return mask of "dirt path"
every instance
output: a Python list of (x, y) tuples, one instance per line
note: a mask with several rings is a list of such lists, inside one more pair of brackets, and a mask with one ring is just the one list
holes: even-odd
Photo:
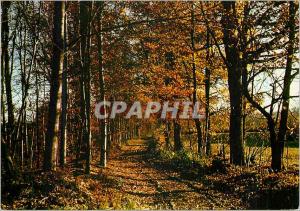
[(153, 157), (147, 155), (147, 145), (146, 141), (140, 140), (130, 140), (127, 146), (122, 147), (122, 152), (111, 157), (107, 168), (103, 172), (108, 178), (112, 179), (119, 184), (114, 187), (109, 187), (108, 191), (116, 191), (127, 195), (139, 208), (162, 209), (218, 209), (216, 208), (230, 209), (245, 208), (240, 199), (234, 198), (230, 195), (212, 190), (210, 187), (206, 187), (201, 181), (196, 182), (194, 181), (180, 178), (179, 173), (171, 170), (164, 170), (155, 166), (153, 161)]
[[(242, 209), (251, 208), (251, 201), (254, 207), (269, 208), (269, 204), (273, 204), (273, 209), (278, 208), (298, 208), (298, 186), (299, 182), (298, 171), (294, 171), (294, 177), (289, 173), (284, 177), (276, 179), (278, 175), (266, 175), (265, 180), (269, 186), (263, 185), (268, 194), (279, 180), (293, 184), (293, 189), (289, 186), (282, 186), (282, 192), (273, 199), (266, 195), (257, 194), (263, 180), (260, 174), (250, 171), (243, 172), (241, 168), (234, 169), (225, 174), (209, 171), (205, 174), (198, 174), (198, 169), (185, 168), (176, 166), (176, 161), (161, 160), (152, 153), (147, 150), (148, 146), (145, 140), (130, 140), (127, 145), (123, 145), (121, 150), (115, 150), (109, 159), (107, 168), (98, 167), (98, 160), (95, 155), (90, 174), (85, 174), (83, 170), (84, 163), (75, 164), (70, 162), (65, 168), (59, 168), (55, 171), (48, 172), (40, 171), (28, 171), (23, 173), (18, 180), (2, 189), (1, 196), (1, 209), (70, 209), (74, 210), (91, 209), (114, 209), (118, 210), (123, 209), (202, 209)], [(2, 187), (6, 184), (2, 181)]]

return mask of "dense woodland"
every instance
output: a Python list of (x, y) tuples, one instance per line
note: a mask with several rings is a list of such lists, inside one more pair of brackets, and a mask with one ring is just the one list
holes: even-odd
[[(298, 1), (264, 2), (239, 1), (235, 2), (151, 2), (67, 1), (53, 2), (31, 1), (21, 2), (1, 1), (1, 163), (2, 209), (109, 209), (196, 209), (297, 208), (299, 195), (298, 156), (299, 120), (299, 6)], [(139, 100), (143, 105), (148, 102), (181, 101), (200, 102), (204, 119), (161, 118), (157, 115), (151, 115), (150, 119), (125, 118), (125, 114), (119, 114), (115, 118), (97, 119), (95, 115), (95, 104), (105, 100), (132, 103)], [(192, 193), (166, 190), (180, 185), (192, 189)], [(145, 193), (133, 192), (135, 188), (144, 188)], [(155, 188), (155, 197), (150, 194), (150, 186)], [(118, 171), (124, 170), (123, 175), (113, 175)], [(133, 178), (142, 184), (129, 183)], [(159, 181), (159, 175), (170, 183)], [(125, 179), (132, 174), (132, 179)]]

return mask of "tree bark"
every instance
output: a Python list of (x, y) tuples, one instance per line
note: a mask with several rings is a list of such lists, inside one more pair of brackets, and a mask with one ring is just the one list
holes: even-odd
[[(97, 6), (99, 7), (98, 24), (97, 42), (98, 48), (98, 53), (99, 73), (100, 97), (100, 101), (105, 101), (105, 90), (104, 86), (105, 86), (104, 80), (103, 61), (103, 57), (102, 36), (102, 15), (104, 7), (104, 3), (99, 1), (98, 3), (97, 1)], [(100, 166), (105, 167), (106, 167), (107, 159), (107, 119), (105, 118), (100, 120), (100, 126), (99, 124), (100, 134)], [(106, 113), (106, 108), (104, 105), (103, 110), (105, 116)]]
[[(11, 145), (12, 132), (14, 128), (14, 121), (13, 104), (12, 100), (11, 77), (11, 72), (13, 72), (9, 70), (9, 52), (8, 48), (9, 42), (9, 27), (8, 12), (11, 2), (7, 1), (1, 2), (2, 10), (2, 28), (1, 45), (2, 49), (1, 56), (1, 73), (3, 73), (6, 93), (6, 100), (8, 112), (8, 119), (7, 126), (3, 125), (6, 130), (6, 140), (1, 139), (1, 151), (3, 162), (3, 166), (9, 177), (13, 176), (14, 172), (14, 168), (12, 160), (10, 154), (10, 150), (9, 146)], [(1, 100), (4, 100), (2, 95), (4, 91), (3, 90), (3, 84), (1, 87)], [(2, 124), (5, 124), (4, 117), (5, 119), (4, 109), (3, 112), (3, 120)], [(1, 107), (3, 107), (3, 103)], [(1, 79), (2, 81), (2, 76)]]
[[(292, 73), (292, 66), (294, 50), (295, 36), (295, 20), (296, 6), (294, 2), (290, 0), (289, 5), (289, 20), (288, 24), (289, 34), (289, 41), (287, 49), (286, 69), (285, 71), (283, 88), (282, 95), (282, 108), (280, 116), (280, 120), (278, 136), (277, 138), (280, 146), (280, 158), (281, 156), (280, 162), (281, 160), (283, 155), (284, 147), (284, 141), (286, 140), (287, 124), (289, 108), (290, 89), (290, 85), (292, 81), (291, 75)], [(272, 168), (276, 169), (281, 170), (281, 163), (273, 163), (272, 161)]]
[(2, 139), (5, 141), (7, 141), (6, 136), (7, 138), (6, 127), (6, 123), (5, 112), (4, 95), (4, 68), (2, 66), (2, 61), (1, 64), (1, 77), (2, 75), (1, 80), (1, 131)]
[(210, 46), (209, 39), (209, 33), (207, 28), (206, 45), (206, 59), (205, 78), (205, 137), (206, 151), (206, 155), (210, 155), (211, 154), (210, 131), (210, 81), (211, 73), (209, 65), (210, 54), (209, 49), (209, 44)]
[[(68, 64), (66, 50), (66, 45), (64, 45), (64, 53), (65, 51), (64, 58), (64, 65), (62, 75), (62, 108), (61, 115), (60, 134), (60, 166), (63, 168), (66, 162), (67, 140), (67, 130), (66, 126), (67, 122), (67, 116), (68, 96), (68, 90), (67, 71), (67, 66)], [(64, 22), (64, 36), (65, 44), (67, 41), (67, 18), (65, 15)]]
[(3, 166), (5, 171), (7, 172), (8, 178), (11, 178), (14, 174), (14, 167), (13, 162), (10, 155), (9, 149), (6, 142), (2, 139), (1, 140), (1, 159), (3, 162)]
[[(192, 3), (191, 16), (191, 26), (192, 24), (191, 32), (191, 36), (192, 54), (192, 65), (193, 89), (193, 95), (192, 93), (193, 99), (193, 105), (195, 105), (197, 101), (197, 82), (196, 73), (195, 54), (195, 24), (194, 7), (194, 3)], [(198, 153), (201, 157), (202, 151), (202, 135), (201, 124), (200, 120), (196, 118), (194, 120), (197, 132), (198, 151)]]
[(169, 149), (170, 147), (170, 122), (167, 120), (166, 119), (165, 125), (165, 129), (164, 133), (166, 148)]
[(178, 121), (179, 120), (173, 120), (174, 128), (174, 150), (177, 151), (181, 151), (183, 149), (183, 145), (182, 144), (180, 135), (181, 131), (181, 127)]
[(10, 7), (11, 3), (10, 1), (3, 1), (2, 3), (1, 1), (2, 7), (2, 33), (1, 40), (2, 44), (1, 63), (1, 67), (4, 71), (5, 86), (6, 94), (6, 99), (8, 115), (6, 131), (7, 133), (7, 143), (10, 145), (12, 141), (12, 133), (14, 129), (14, 108), (12, 99), (12, 95), (11, 78), (12, 71), (9, 70), (9, 48), (8, 50), (9, 44), (9, 26), (8, 11)]
[(242, 135), (242, 94), (241, 71), (241, 63), (239, 58), (238, 45), (238, 39), (235, 35), (238, 25), (236, 22), (237, 18), (235, 12), (235, 2), (223, 2), (223, 8), (224, 10), (222, 18), (223, 34), (223, 40), (225, 47), (226, 59), (227, 63), (228, 75), (228, 80), (230, 99), (230, 133), (229, 137), (230, 141), (230, 162), (236, 165), (244, 165), (244, 149)]
[(40, 132), (39, 134), (40, 129), (39, 118), (40, 118), (39, 111), (39, 92), (38, 77), (38, 73), (36, 68), (35, 67), (36, 75), (35, 81), (36, 91), (35, 89), (36, 93), (36, 124), (36, 138), (37, 154), (36, 156), (37, 160), (37, 168), (39, 168), (40, 162), (40, 148), (41, 144), (39, 139), (40, 137)]
[(91, 153), (91, 142), (90, 119), (90, 44), (91, 40), (90, 35), (90, 31), (91, 27), (90, 26), (91, 19), (89, 8), (92, 4), (89, 2), (80, 2), (80, 28), (81, 40), (82, 68), (83, 92), (84, 98), (83, 96), (84, 103), (83, 101), (84, 109), (84, 120), (83, 141), (86, 145), (86, 149), (85, 160), (86, 160), (85, 171), (88, 175), (90, 173)]
[(56, 168), (57, 153), (58, 137), (59, 125), (59, 121), (61, 106), (61, 85), (63, 66), (63, 62), (64, 54), (63, 56), (64, 42), (64, 27), (65, 5), (65, 1), (59, 2), (54, 2), (54, 6), (53, 23), (54, 24), (53, 31), (53, 40), (54, 44), (53, 47), (52, 64), (52, 68), (50, 86), (50, 97), (48, 119), (46, 137), (46, 142), (44, 160), (44, 170), (55, 170)]

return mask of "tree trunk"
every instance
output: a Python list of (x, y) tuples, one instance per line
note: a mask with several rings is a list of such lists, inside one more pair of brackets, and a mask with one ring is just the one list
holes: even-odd
[(166, 120), (165, 127), (165, 133), (164, 131), (165, 140), (166, 148), (169, 149), (170, 147), (170, 124), (168, 120)]
[(244, 155), (242, 129), (242, 96), (240, 88), (241, 86), (240, 82), (240, 78), (237, 77), (237, 74), (229, 72), (229, 81), (230, 103), (231, 107), (230, 118), (230, 159), (231, 163), (238, 165), (243, 165), (244, 163)]
[(3, 139), (1, 139), (1, 160), (4, 162), (2, 163), (5, 171), (6, 171), (8, 178), (11, 178), (14, 174), (14, 168), (12, 160), (10, 154), (9, 149), (7, 145)]
[[(2, 139), (5, 141), (7, 141), (6, 136), (7, 136), (6, 129), (6, 124), (5, 113), (4, 96), (4, 82), (3, 77), (1, 77), (1, 131)], [(1, 67), (1, 76), (5, 76), (4, 75), (4, 73), (2, 65)]]
[(91, 142), (90, 119), (90, 40), (91, 42), (90, 33), (90, 12), (88, 7), (92, 6), (90, 2), (80, 2), (80, 33), (82, 37), (81, 40), (81, 49), (82, 59), (81, 57), (82, 65), (82, 74), (83, 86), (83, 90), (84, 98), (83, 96), (84, 104), (84, 120), (83, 141), (86, 146), (86, 152), (85, 156), (86, 162), (85, 171), (88, 175), (90, 173), (91, 153)]
[(225, 49), (228, 73), (228, 81), (230, 97), (230, 108), (231, 106), (230, 117), (230, 162), (237, 165), (244, 165), (244, 149), (242, 135), (242, 95), (241, 72), (241, 63), (239, 59), (238, 44), (238, 39), (235, 35), (238, 25), (236, 22), (235, 6), (235, 2), (223, 2), (224, 13), (222, 17), (223, 33), (223, 40), (225, 47)]
[(210, 72), (209, 68), (206, 68), (206, 73), (205, 90), (205, 95), (206, 97), (205, 102), (206, 100), (205, 109), (205, 135), (206, 151), (206, 155), (210, 155), (211, 153), (211, 145), (210, 138), (211, 140), (210, 131), (210, 107), (209, 109), (210, 103), (210, 98), (209, 100), (210, 92)]
[[(289, 41), (287, 51), (286, 69), (285, 71), (283, 88), (282, 95), (282, 108), (280, 116), (280, 122), (278, 136), (277, 141), (279, 142), (280, 148), (280, 155), (282, 159), (284, 148), (284, 142), (286, 139), (287, 124), (289, 108), (290, 89), (290, 85), (292, 81), (291, 75), (292, 71), (292, 62), (294, 52), (295, 34), (295, 18), (296, 8), (295, 4), (292, 0), (290, 3), (289, 1), (289, 20), (288, 24), (289, 32)], [(274, 162), (274, 168), (281, 170), (281, 164), (277, 166), (276, 166)], [(273, 166), (273, 161), (272, 163), (272, 168)]]
[(280, 146), (276, 138), (276, 127), (274, 122), (272, 118), (269, 118), (268, 123), (268, 127), (270, 135), (271, 150), (271, 154), (272, 160), (271, 166), (273, 170), (277, 171), (281, 169), (281, 159), (280, 150)]
[[(60, 130), (60, 166), (63, 168), (66, 162), (67, 139), (67, 130), (66, 126), (67, 122), (67, 114), (68, 94), (67, 89), (68, 91), (67, 71), (67, 67), (68, 63), (67, 58), (67, 53), (66, 53), (64, 55), (64, 64), (62, 76), (62, 106)], [(64, 36), (65, 44), (67, 41), (67, 18), (65, 15), (64, 22)], [(64, 44), (64, 51), (66, 52), (66, 46)]]
[(180, 135), (181, 131), (181, 127), (178, 121), (179, 120), (173, 120), (174, 128), (174, 150), (177, 151), (181, 151), (183, 149), (183, 145), (182, 144)]
[(39, 138), (40, 138), (40, 134), (39, 132), (41, 128), (40, 129), (39, 120), (40, 116), (39, 115), (39, 92), (38, 77), (38, 73), (36, 68), (35, 67), (36, 75), (35, 81), (36, 91), (36, 122), (36, 128), (35, 126), (36, 134), (36, 140), (37, 152), (36, 156), (37, 160), (37, 168), (39, 168), (40, 160), (40, 148), (41, 144)]
[(7, 137), (7, 143), (10, 145), (12, 141), (12, 134), (14, 127), (14, 108), (12, 99), (12, 95), (11, 78), (12, 71), (9, 70), (9, 51), (8, 47), (9, 43), (9, 28), (8, 11), (10, 7), (11, 2), (7, 1), (3, 1), (2, 3), (1, 1), (2, 9), (2, 33), (1, 40), (2, 44), (1, 63), (1, 67), (4, 71), (5, 86), (6, 94), (6, 98), (8, 114), (7, 129), (6, 127)]
[(206, 59), (205, 78), (205, 137), (206, 151), (206, 155), (210, 155), (211, 154), (210, 131), (210, 79), (211, 73), (209, 65), (210, 54), (209, 49), (209, 44), (210, 46), (209, 39), (209, 32), (207, 28), (206, 45)]
[(58, 137), (59, 125), (59, 121), (61, 106), (61, 79), (63, 68), (64, 31), (65, 2), (60, 1), (62, 2), (54, 2), (54, 6), (53, 23), (54, 24), (53, 31), (53, 40), (54, 44), (53, 47), (52, 64), (52, 68), (50, 86), (50, 97), (48, 119), (46, 137), (46, 142), (44, 160), (44, 170), (56, 169), (57, 151)]
[(29, 153), (29, 163), (31, 170), (33, 167), (33, 154), (34, 154), (33, 152), (34, 148), (33, 150), (34, 144), (34, 134), (35, 136), (34, 132), (34, 129), (32, 129), (31, 140), (30, 138)]
[[(97, 42), (98, 48), (98, 55), (99, 71), (100, 97), (100, 101), (105, 101), (104, 75), (103, 68), (103, 57), (102, 36), (102, 15), (104, 7), (104, 3), (99, 1), (98, 3), (97, 1), (97, 6), (99, 7), (98, 24)], [(100, 120), (100, 126), (99, 124), (100, 130), (100, 166), (105, 167), (106, 167), (107, 159), (107, 119), (105, 118)], [(106, 113), (106, 108), (104, 105), (103, 110), (105, 116)]]
[[(192, 54), (192, 65), (193, 89), (193, 104), (194, 106), (197, 102), (197, 82), (196, 73), (195, 54), (195, 24), (194, 7), (194, 3), (192, 3), (191, 16), (191, 26), (192, 24), (191, 32), (191, 36)], [(197, 119), (194, 119), (197, 132), (198, 151), (198, 153), (201, 157), (202, 151), (202, 133), (200, 120), (196, 118)]]

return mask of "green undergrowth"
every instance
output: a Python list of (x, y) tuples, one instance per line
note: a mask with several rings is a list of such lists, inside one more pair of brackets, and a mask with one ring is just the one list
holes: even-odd
[(255, 166), (251, 167), (240, 167), (229, 164), (228, 161), (218, 157), (204, 157), (200, 158), (196, 156), (188, 150), (184, 150), (177, 152), (167, 149), (162, 146), (154, 139), (149, 142), (148, 149), (162, 164), (163, 168), (171, 167), (174, 170), (178, 170), (181, 178), (193, 181), (200, 180), (206, 188), (234, 195), (234, 197), (240, 198), (246, 205), (250, 209), (296, 209), (299, 205), (299, 180), (298, 171), (285, 171), (278, 173), (268, 172), (267, 169), (264, 170), (260, 167)]
[(191, 179), (194, 176), (199, 176), (199, 174), (203, 174), (208, 170), (208, 166), (210, 162), (210, 160), (206, 157), (200, 157), (191, 151), (189, 150), (183, 149), (179, 151), (173, 151), (172, 149), (164, 147), (160, 145), (159, 144), (156, 139), (152, 138), (148, 143), (148, 151), (163, 163), (173, 168), (184, 172), (190, 174)]

